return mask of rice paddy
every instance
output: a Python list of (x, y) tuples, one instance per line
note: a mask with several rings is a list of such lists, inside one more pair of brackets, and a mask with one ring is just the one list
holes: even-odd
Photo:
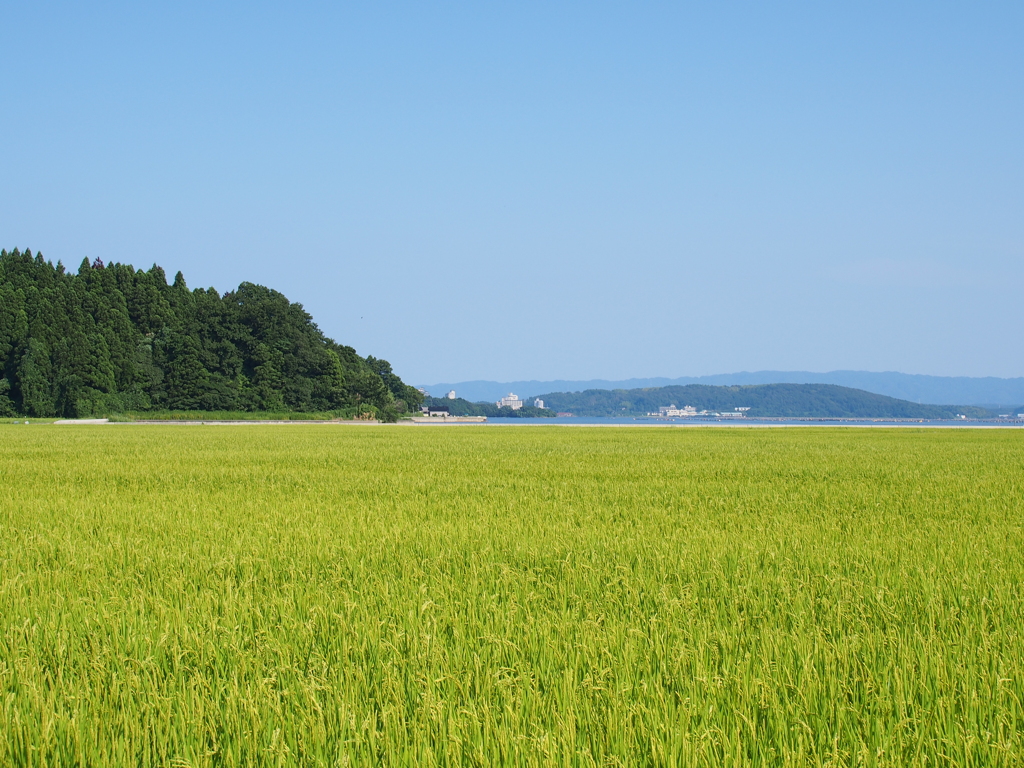
[(1024, 764), (1024, 439), (1015, 431), (476, 428), (310, 426), (0, 426), (0, 764), (19, 766), (522, 766), (1011, 766)]

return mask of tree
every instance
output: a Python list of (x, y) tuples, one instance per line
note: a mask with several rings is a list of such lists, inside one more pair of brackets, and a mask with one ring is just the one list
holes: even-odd
[(155, 346), (160, 356), (165, 371), (164, 388), (167, 407), (174, 410), (201, 410), (203, 396), (206, 392), (209, 375), (200, 361), (197, 340), (191, 336), (174, 330), (166, 330)]
[(5, 377), (0, 376), (0, 417), (8, 417), (13, 416), (17, 413), (14, 402), (10, 398), (11, 386), (9, 380)]
[(44, 342), (35, 338), (30, 338), (18, 370), (18, 381), (21, 389), (21, 409), (29, 415), (39, 417), (49, 417), (55, 415), (53, 392), (50, 383), (52, 379), (52, 367), (48, 350)]

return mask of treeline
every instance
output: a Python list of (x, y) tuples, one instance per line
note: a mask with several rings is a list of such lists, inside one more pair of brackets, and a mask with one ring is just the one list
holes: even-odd
[(474, 403), (461, 398), (452, 399), (427, 397), (423, 404), (430, 406), (447, 406), (452, 416), (485, 416), (491, 418), (497, 417), (520, 418), (544, 418), (556, 416), (554, 411), (546, 408), (542, 409), (531, 406), (524, 406), (516, 410), (506, 407), (500, 407), (493, 403), (482, 402)]
[(41, 254), (0, 251), (0, 416), (73, 417), (156, 410), (342, 412), (373, 415), (388, 420), (419, 408), (423, 395), (400, 380), (386, 360), (360, 357), (351, 347), (341, 345), (324, 336), (307, 312), (277, 291), (247, 282), (222, 295), (213, 289), (188, 289), (180, 271), (170, 285), (160, 266), (142, 272), (129, 265), (83, 261), (76, 275), (45, 260)]
[(562, 392), (539, 395), (548, 407), (556, 411), (566, 411), (578, 416), (634, 416), (658, 411), (659, 407), (674, 404), (680, 407), (692, 405), (699, 411), (732, 411), (738, 407), (749, 407), (748, 417), (875, 418), (953, 418), (958, 412), (976, 418), (990, 415), (986, 409), (967, 406), (960, 407), (918, 404), (856, 389), (828, 384), (768, 384), (764, 385), (730, 386), (692, 385), (634, 389), (593, 390), (571, 393)]

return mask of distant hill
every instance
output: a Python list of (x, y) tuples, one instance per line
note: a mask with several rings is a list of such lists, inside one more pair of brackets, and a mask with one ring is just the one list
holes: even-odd
[(495, 400), (512, 391), (523, 397), (534, 397), (546, 392), (576, 392), (595, 389), (630, 389), (695, 384), (718, 385), (741, 385), (787, 383), (800, 384), (833, 384), (920, 403), (939, 404), (954, 403), (994, 407), (1024, 403), (1024, 378), (968, 377), (945, 377), (888, 372), (836, 371), (821, 373), (801, 371), (761, 371), (678, 378), (640, 378), (625, 380), (590, 380), (518, 381), (510, 382), (472, 381), (429, 385), (424, 388), (433, 395), (440, 395), (454, 388), (460, 397), (473, 401)]
[(422, 397), (416, 389), (403, 383), (387, 361), (358, 355), (355, 350), (325, 337), (301, 305), (266, 287), (248, 283), (222, 295), (213, 289), (189, 289), (180, 271), (170, 284), (160, 266), (138, 271), (130, 265), (83, 261), (76, 275), (27, 251), (0, 251), (0, 416), (81, 417), (127, 411), (172, 410), (349, 412), (369, 413), (388, 420), (418, 407)]
[(453, 399), (428, 397), (424, 401), (424, 405), (447, 407), (451, 416), (478, 416), (512, 418), (553, 418), (557, 415), (554, 410), (537, 408), (531, 405), (525, 405), (515, 411), (509, 407), (500, 407), (494, 402), (470, 402), (462, 398)]
[(958, 412), (973, 416), (988, 416), (988, 411), (978, 408), (929, 405), (918, 404), (856, 389), (829, 384), (767, 384), (735, 386), (692, 385), (610, 390), (592, 389), (581, 392), (554, 392), (540, 395), (549, 409), (561, 412), (570, 412), (578, 416), (611, 416), (638, 415), (657, 411), (659, 407), (674, 404), (680, 407), (691, 405), (698, 410), (731, 411), (738, 407), (749, 407), (749, 417), (890, 418), (953, 418)]

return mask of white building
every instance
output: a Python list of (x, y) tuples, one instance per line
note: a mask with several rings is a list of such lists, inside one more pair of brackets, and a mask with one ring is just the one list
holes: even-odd
[(663, 417), (681, 417), (698, 415), (695, 407), (687, 405), (680, 409), (675, 406), (675, 404), (665, 407), (659, 407), (659, 411), (657, 415)]
[(523, 407), (524, 403), (518, 396), (511, 392), (508, 396), (502, 398), (498, 401), (495, 402), (498, 407), (510, 407), (513, 411)]
[(455, 390), (451, 390), (446, 394), (447, 399), (452, 400), (456, 399), (456, 394)]
[(534, 407), (538, 408), (539, 409), (544, 409), (545, 407), (544, 402), (542, 399), (538, 398), (534, 400)]

